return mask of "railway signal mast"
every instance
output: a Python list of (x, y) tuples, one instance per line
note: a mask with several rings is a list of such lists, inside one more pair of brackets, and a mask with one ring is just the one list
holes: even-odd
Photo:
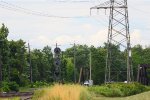
[(54, 50), (55, 55), (54, 56), (54, 64), (55, 68), (54, 71), (54, 78), (55, 82), (61, 82), (61, 59), (60, 58), (61, 50), (58, 46), (56, 42), (56, 48)]
[(101, 9), (105, 9), (105, 10), (109, 9), (110, 13), (109, 18), (108, 37), (107, 42), (107, 53), (106, 62), (105, 79), (105, 83), (111, 82), (114, 81), (114, 75), (113, 75), (115, 71), (117, 72), (121, 72), (113, 63), (114, 59), (113, 59), (115, 55), (113, 54), (112, 49), (113, 44), (120, 46), (122, 50), (123, 49), (123, 47), (125, 51), (126, 50), (125, 62), (126, 62), (127, 76), (126, 81), (127, 79), (127, 83), (130, 83), (132, 80), (132, 74), (133, 76), (131, 65), (131, 50), (130, 39), (129, 26), (128, 11), (128, 7), (127, 0), (108, 0), (108, 1), (101, 4), (97, 6), (92, 7), (91, 10), (93, 9), (97, 9), (97, 10)]

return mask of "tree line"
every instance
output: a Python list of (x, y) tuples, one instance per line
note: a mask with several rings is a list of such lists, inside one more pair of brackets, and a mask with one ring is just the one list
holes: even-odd
[[(50, 46), (46, 46), (42, 49), (34, 49), (29, 52), (27, 47), (25, 46), (26, 42), (21, 39), (16, 41), (7, 39), (9, 32), (8, 28), (3, 24), (2, 23), (2, 27), (0, 29), (0, 82), (4, 81), (11, 82), (9, 81), (14, 81), (20, 86), (25, 86), (30, 83), (30, 66), (32, 66), (32, 76), (33, 82), (40, 81), (50, 83), (54, 82), (54, 55), (51, 47)], [(76, 80), (74, 79), (75, 77), (77, 82), (78, 81), (80, 74), (81, 68), (85, 69), (84, 70), (83, 72), (84, 80), (85, 80), (89, 79), (90, 53), (91, 51), (91, 57), (92, 75), (92, 79), (94, 82), (94, 84), (102, 84), (104, 83), (105, 69), (106, 63), (107, 45), (108, 44), (104, 43), (104, 46), (94, 47), (95, 46), (80, 45), (76, 45), (72, 47), (68, 48), (64, 51), (61, 52), (61, 76), (64, 82), (68, 83), (72, 83)], [(136, 81), (138, 64), (140, 64), (144, 63), (149, 64), (150, 60), (150, 47), (146, 47), (144, 48), (140, 45), (135, 45), (132, 49), (132, 62), (134, 77), (134, 81), (135, 79)], [(116, 55), (112, 56), (117, 59), (119, 60), (112, 63), (114, 63), (119, 68), (120, 65), (124, 66), (125, 62), (120, 62), (123, 57), (125, 53), (125, 51), (121, 51), (119, 47), (119, 46), (114, 45), (113, 47), (113, 51)], [(118, 76), (118, 81), (124, 81), (122, 75)], [(123, 74), (125, 77), (125, 73), (120, 73)], [(74, 70), (74, 65), (75, 64), (75, 68)], [(75, 63), (74, 63), (74, 59), (75, 59)], [(30, 62), (31, 59), (31, 64)], [(75, 74), (73, 73), (76, 72)], [(73, 76), (75, 75), (76, 77)]]

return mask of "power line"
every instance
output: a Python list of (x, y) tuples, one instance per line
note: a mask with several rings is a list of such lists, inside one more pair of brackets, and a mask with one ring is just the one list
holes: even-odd
[[(11, 11), (24, 13), (27, 14), (37, 16), (49, 17), (58, 18), (72, 18), (70, 19), (75, 18), (90, 18), (90, 17), (94, 19), (94, 20), (98, 20), (97, 21), (105, 26), (107, 25), (105, 24), (101, 21), (93, 17), (89, 16), (76, 16), (72, 17), (64, 16), (58, 16), (50, 15), (46, 13), (39, 12), (24, 8), (10, 3), (4, 1), (0, 1), (0, 2), (4, 4), (0, 4), (0, 7)], [(101, 19), (102, 21), (102, 18)]]
[(131, 8), (139, 12), (146, 14), (150, 14), (150, 12), (148, 12), (144, 10), (133, 7), (135, 6), (129, 5), (130, 7)]
[(29, 14), (37, 16), (49, 17), (56, 18), (71, 18), (69, 19), (76, 18), (88, 18), (91, 16), (70, 16), (72, 17), (68, 16), (61, 16), (51, 15), (47, 13), (39, 12), (24, 8), (10, 3), (4, 1), (0, 1), (1, 2), (0, 7), (4, 9), (11, 10), (12, 11), (19, 12), (27, 14)]
[(54, 1), (49, 1), (52, 2), (65, 3), (88, 3), (99, 2), (101, 0), (52, 0)]

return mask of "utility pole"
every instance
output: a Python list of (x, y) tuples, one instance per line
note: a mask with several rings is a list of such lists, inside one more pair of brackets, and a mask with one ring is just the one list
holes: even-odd
[(128, 83), (132, 81), (132, 74), (131, 69), (132, 71), (131, 60), (130, 62), (131, 58), (130, 54), (131, 50), (130, 39), (129, 26), (128, 11), (128, 7), (127, 0), (110, 0), (108, 1), (103, 3), (97, 6), (90, 8), (93, 9), (104, 9), (107, 10), (108, 8), (110, 13), (109, 18), (108, 36), (107, 41), (107, 54), (106, 61), (105, 78), (105, 83), (106, 83), (110, 82), (115, 81), (115, 76), (114, 71), (119, 71), (119, 73), (121, 69), (120, 69), (113, 64), (116, 60), (114, 56), (116, 56), (113, 51), (112, 48), (113, 45), (117, 45), (122, 47), (120, 48), (126, 50), (126, 58), (124, 58), (126, 63), (127, 75), (127, 79), (126, 77), (127, 83)]
[(31, 53), (30, 48), (30, 44), (28, 43), (29, 56), (29, 60), (30, 72), (30, 82), (32, 83), (33, 82), (32, 75), (32, 71), (31, 58)]
[(2, 57), (0, 52), (0, 84), (2, 81), (2, 58), (1, 60)]
[[(2, 81), (2, 49), (0, 49), (0, 84)], [(4, 41), (5, 40), (0, 40), (0, 42)]]
[(92, 64), (92, 60), (91, 49), (90, 52), (90, 81), (91, 79), (91, 70)]
[(74, 54), (74, 83), (76, 83), (76, 44), (75, 43), (70, 45), (74, 45), (73, 46), (74, 52), (73, 50)]
[(74, 81), (76, 84), (76, 44), (74, 42)]
[(90, 54), (89, 58), (90, 62), (90, 77), (89, 82), (89, 86), (92, 86), (93, 85), (92, 74), (92, 53), (90, 49)]

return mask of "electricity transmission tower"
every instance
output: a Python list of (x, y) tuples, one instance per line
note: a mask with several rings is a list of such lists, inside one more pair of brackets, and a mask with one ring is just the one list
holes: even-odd
[[(115, 81), (114, 74), (117, 74), (114, 72), (120, 73), (118, 74), (123, 74), (121, 70), (122, 69), (120, 69), (113, 64), (115, 63), (113, 63), (115, 59), (114, 58), (116, 57), (113, 57), (118, 55), (113, 54), (113, 46), (114, 44), (122, 48), (120, 49), (122, 50), (124, 49), (126, 51), (124, 60), (125, 64), (124, 65), (125, 69), (128, 69), (125, 72), (127, 73), (123, 75), (127, 75), (127, 79), (126, 77), (127, 83), (128, 83), (132, 81), (132, 75), (133, 75), (131, 63), (131, 52), (130, 39), (129, 26), (128, 13), (128, 9), (127, 0), (110, 0), (108, 1), (103, 3), (97, 6), (90, 8), (93, 9), (97, 9), (97, 10), (101, 9), (105, 9), (105, 10), (109, 9), (110, 13), (109, 18), (108, 37), (107, 42), (107, 54), (106, 61), (105, 78), (105, 83)], [(119, 66), (121, 66), (120, 68), (123, 66), (121, 65)]]

